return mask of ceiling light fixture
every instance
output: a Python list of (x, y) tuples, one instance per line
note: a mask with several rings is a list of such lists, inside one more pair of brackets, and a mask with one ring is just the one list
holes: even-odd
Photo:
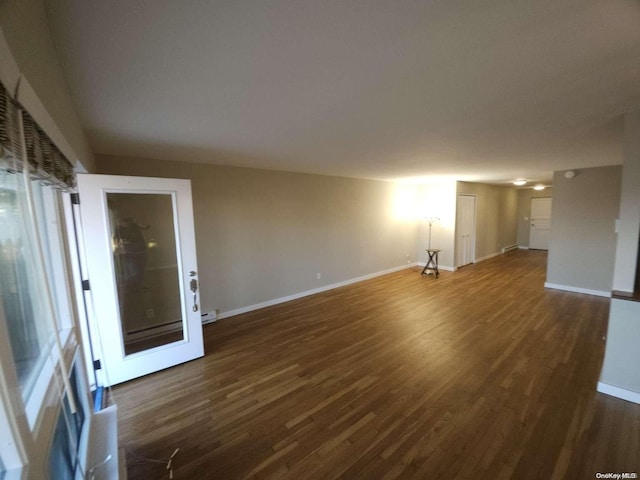
[(526, 180), (522, 179), (517, 179), (512, 182), (512, 183), (517, 186), (521, 186), (526, 184), (527, 182)]
[(543, 185), (537, 184), (539, 185), (533, 186), (534, 190), (540, 191), (545, 189), (545, 186)]

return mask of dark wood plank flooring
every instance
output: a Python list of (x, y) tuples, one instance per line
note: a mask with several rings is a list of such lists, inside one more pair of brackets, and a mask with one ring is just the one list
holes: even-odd
[(403, 271), (221, 321), (205, 327), (206, 357), (117, 387), (112, 392), (119, 406), (119, 441), (127, 450), (129, 479), (169, 478), (164, 464), (140, 460), (167, 458), (179, 446), (173, 465), (175, 479), (270, 479), (519, 478), (594, 478), (597, 472), (640, 472), (640, 406), (595, 392), (603, 357), (609, 299), (544, 289), (546, 253), (538, 251), (516, 251), (452, 272), (442, 272), (439, 279), (420, 275), (420, 269)]

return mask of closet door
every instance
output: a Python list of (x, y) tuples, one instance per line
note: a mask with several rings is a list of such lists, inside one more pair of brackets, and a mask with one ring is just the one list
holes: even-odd
[(457, 205), (456, 240), (456, 266), (459, 267), (475, 262), (475, 232), (476, 210), (476, 197), (472, 195), (459, 195)]

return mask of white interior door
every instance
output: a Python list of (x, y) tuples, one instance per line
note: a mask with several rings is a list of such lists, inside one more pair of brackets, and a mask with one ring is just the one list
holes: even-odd
[(545, 197), (543, 198), (531, 198), (531, 215), (529, 248), (533, 249), (548, 250), (551, 228), (551, 223), (552, 197)]
[(83, 234), (94, 314), (89, 327), (96, 330), (99, 340), (106, 385), (113, 385), (201, 357), (204, 353), (201, 318), (198, 306), (197, 264), (190, 180), (86, 174), (77, 176)]
[(476, 209), (476, 198), (472, 195), (459, 195), (457, 205), (456, 240), (456, 266), (460, 267), (475, 262), (475, 231)]

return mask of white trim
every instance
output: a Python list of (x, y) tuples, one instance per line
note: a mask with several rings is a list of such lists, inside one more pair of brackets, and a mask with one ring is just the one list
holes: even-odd
[[(450, 266), (442, 265), (438, 265), (438, 270), (448, 271), (452, 272), (456, 271), (456, 268)], [(418, 262), (414, 264), (414, 266), (423, 267), (426, 265), (426, 262)]]
[(570, 286), (566, 285), (562, 285), (545, 282), (544, 287), (547, 288), (560, 290), (584, 294), (599, 296), (604, 297), (611, 298), (611, 291), (605, 291), (588, 289), (577, 287)]
[(525, 250), (529, 250), (529, 246), (523, 246), (519, 245), (518, 248), (519, 249)]
[(487, 260), (496, 256), (501, 255), (501, 252), (497, 252), (490, 254), (477, 259), (472, 263), (478, 263), (482, 261)]
[(71, 414), (77, 413), (76, 401), (69, 380), (69, 373), (64, 360), (64, 351), (59, 331), (61, 323), (59, 319), (59, 311), (55, 305), (51, 288), (54, 283), (46, 267), (47, 263), (42, 242), (41, 228), (36, 211), (35, 201), (30, 174), (29, 162), (27, 156), (27, 147), (23, 121), (23, 112), (19, 110), (18, 115), (19, 129), (22, 153), (23, 173), (27, 202), (27, 210), (33, 234), (37, 240), (34, 242), (36, 261), (39, 267), (40, 283), (39, 287), (42, 291), (45, 302), (46, 311), (44, 313), (50, 323), (50, 327), (53, 333), (54, 343), (61, 361), (57, 363), (62, 375), (62, 380), (68, 399)]
[(518, 244), (513, 244), (502, 248), (501, 252), (504, 253), (521, 248)]
[(63, 192), (61, 206), (63, 211), (61, 214), (66, 233), (66, 244), (68, 248), (67, 256), (69, 261), (68, 276), (69, 293), (73, 292), (72, 296), (75, 308), (75, 319), (80, 338), (79, 342), (82, 346), (81, 356), (84, 363), (91, 390), (95, 389), (97, 375), (94, 370), (93, 355), (97, 355), (95, 348), (97, 342), (90, 337), (89, 320), (89, 311), (88, 304), (85, 304), (85, 299), (89, 291), (85, 292), (82, 286), (83, 277), (82, 273), (86, 261), (84, 255), (84, 246), (81, 239), (76, 234), (76, 228), (79, 234), (81, 229), (78, 206), (72, 204), (70, 194)]
[(601, 382), (598, 382), (597, 387), (597, 391), (601, 393), (609, 395), (615, 397), (638, 404), (640, 404), (640, 393), (632, 391), (625, 389)]
[[(350, 279), (309, 290), (286, 296), (231, 310), (226, 312), (222, 312), (218, 314), (216, 320), (222, 319), (249, 312), (263, 308), (283, 303), (330, 290), (367, 280), (384, 275), (407, 269), (420, 264), (415, 262), (414, 264), (404, 265)], [(438, 268), (445, 269), (443, 266)]]

